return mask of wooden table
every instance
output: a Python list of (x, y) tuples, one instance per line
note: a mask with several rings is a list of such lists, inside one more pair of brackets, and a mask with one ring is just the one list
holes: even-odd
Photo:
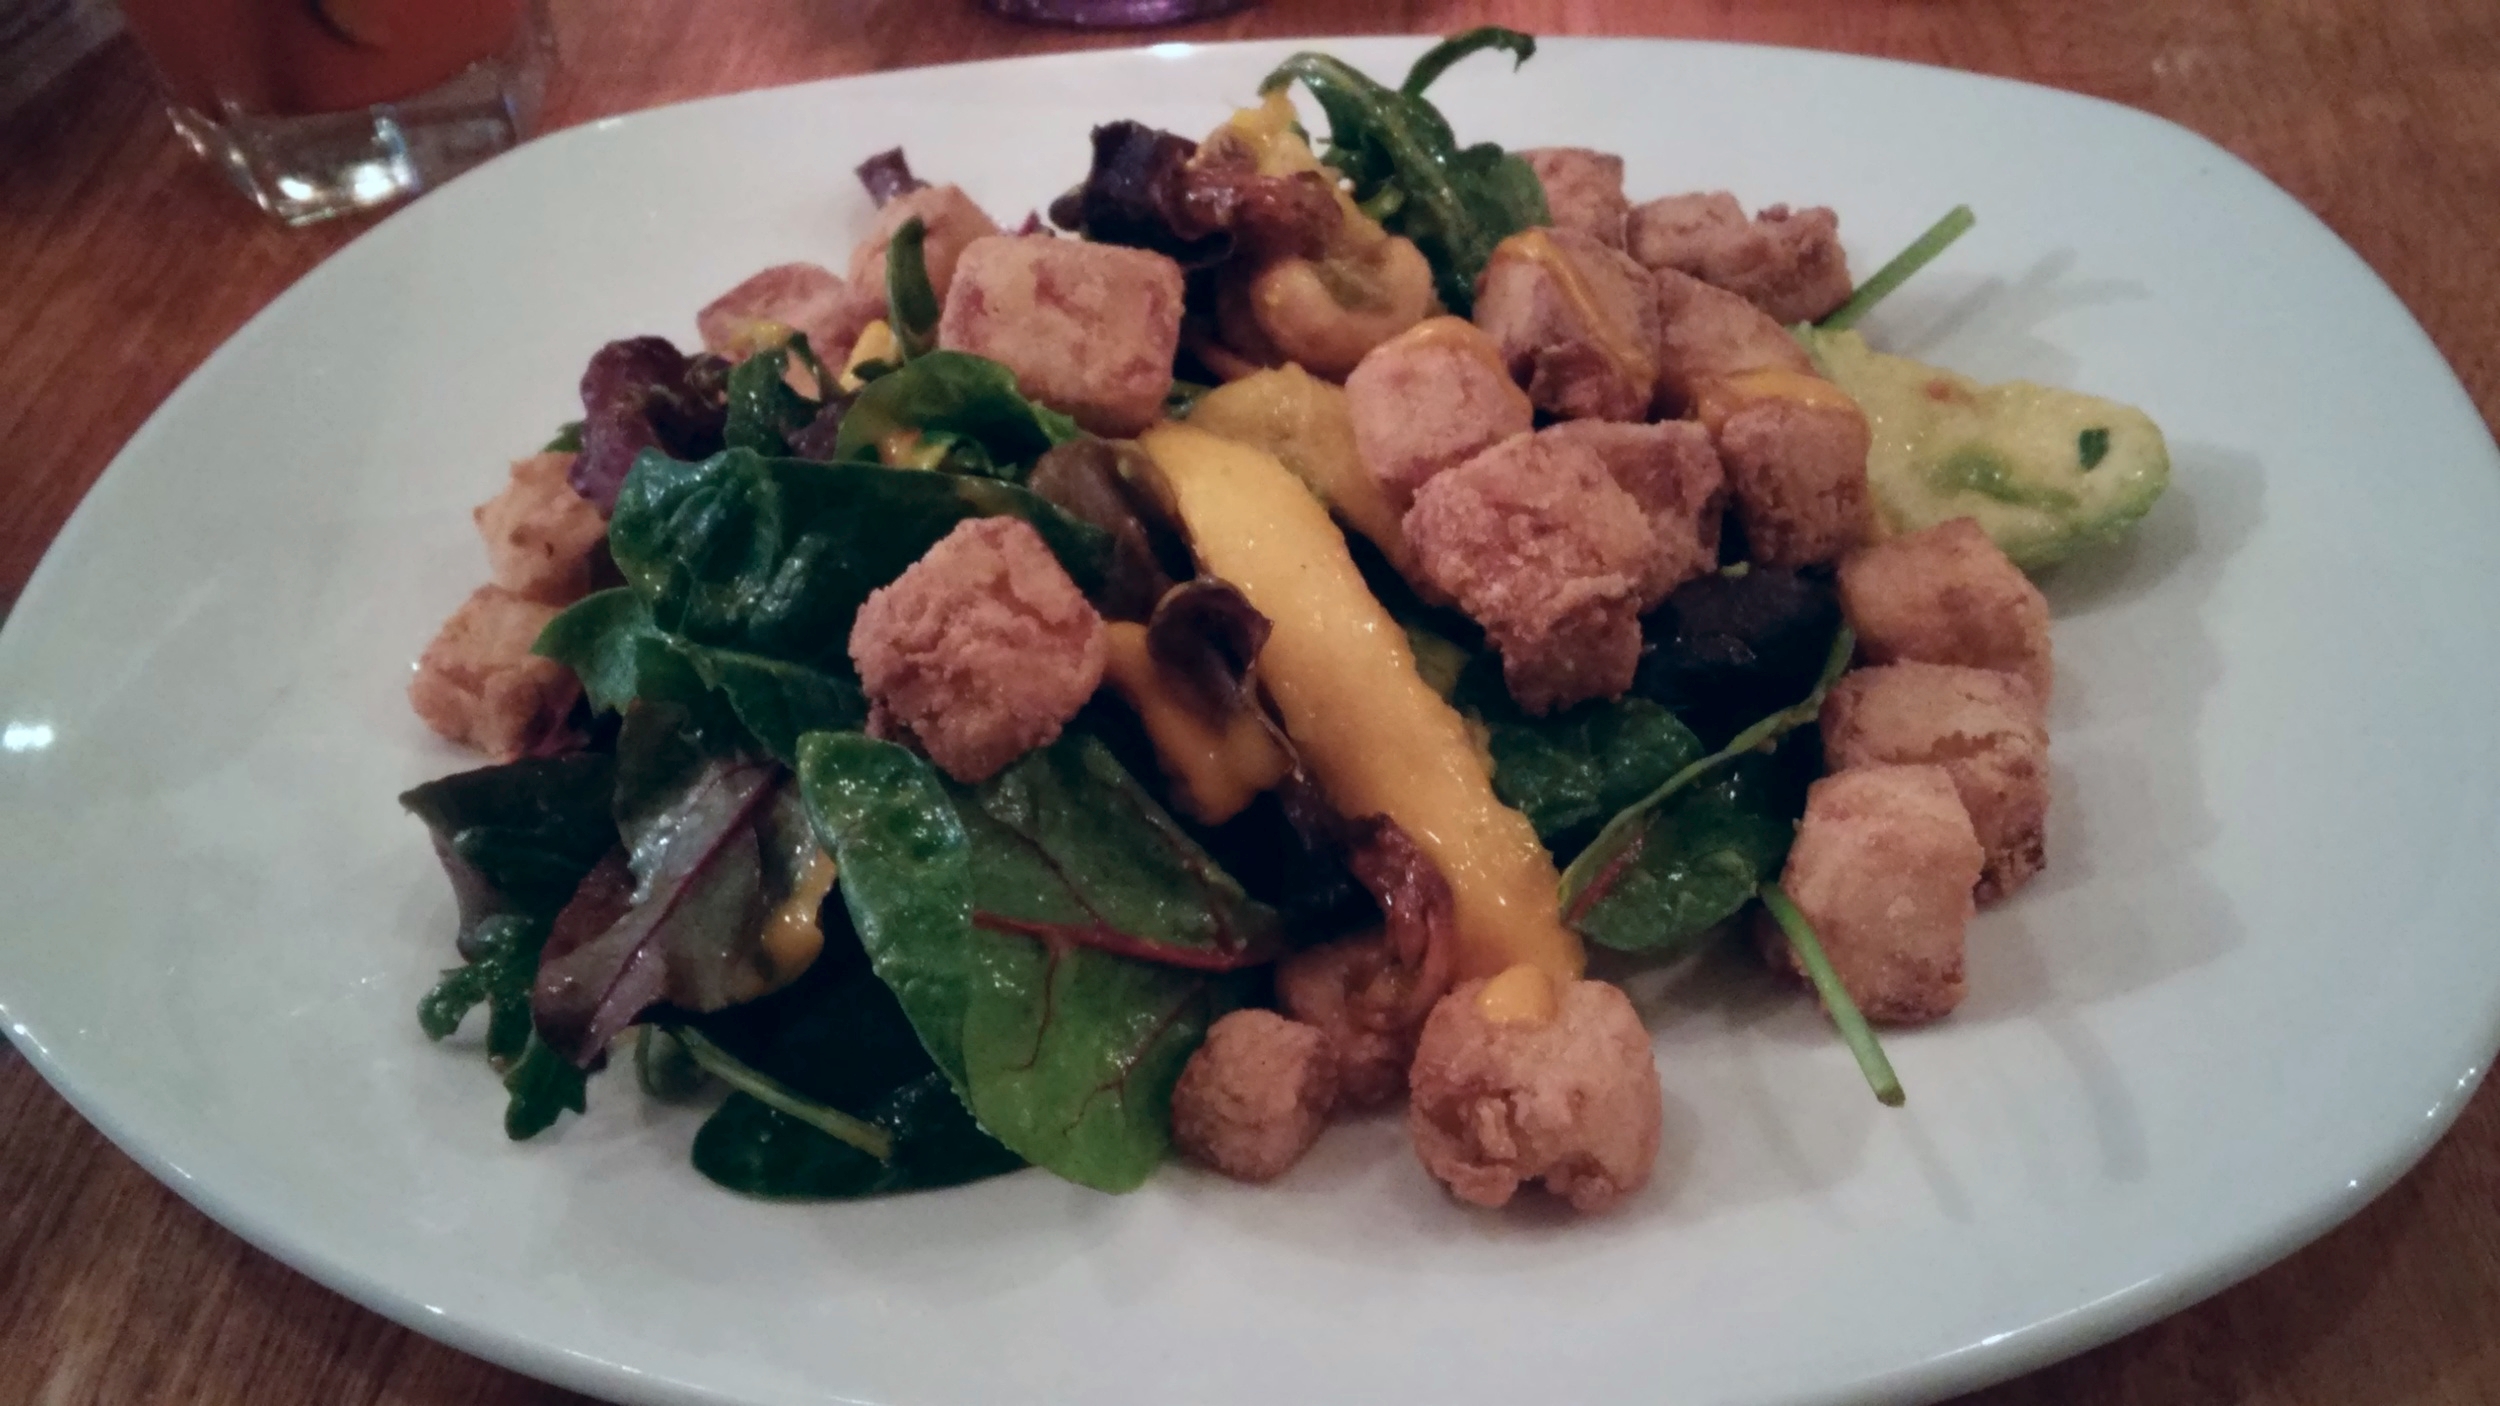
[[(1854, 50), (2025, 78), (2108, 97), (2176, 119), (2238, 152), (2314, 209), (2388, 279), (2460, 372), (2488, 422), (2500, 412), (2500, 83), (2500, 7), (2489, 0), (2113, 0), (2090, 6), (2047, 0), (1428, 0), (1276, 0), (1240, 17), (1156, 37), (1205, 39), (1375, 30), (1433, 32), (1496, 21), (1539, 32), (1713, 37)], [(103, 50), (0, 128), (0, 610), (15, 599), (44, 548), (112, 454), (201, 358), (272, 297), (358, 232), (362, 221), (291, 233), (266, 223), (180, 148), (155, 106), (141, 61), (125, 40)], [(0, 1402), (147, 1404), (544, 1403), (579, 1399), (462, 1356), (367, 1313), (255, 1252), (149, 1180), (0, 1045)], [(2247, 1284), (2110, 1346), (1967, 1400), (1994, 1406), (2036, 1403), (2466, 1406), (2500, 1397), (2500, 1097), (2487, 1088), (2423, 1165), (2354, 1221)], [(688, 97), (815, 77), (1125, 40), (1012, 27), (971, 13), (968, 0), (557, 0), (562, 67), (549, 95), (550, 126)]]

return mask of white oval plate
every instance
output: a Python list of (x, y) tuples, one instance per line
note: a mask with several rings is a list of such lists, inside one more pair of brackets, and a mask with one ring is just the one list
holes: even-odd
[[(1554, 42), (1517, 76), (1477, 58), (1438, 94), (1465, 137), (1621, 150), (1636, 195), (1706, 187), (1835, 206), (1862, 269), (1963, 200), (1980, 228), (1875, 319), (1877, 340), (1990, 377), (2035, 376), (2145, 404), (2170, 432), (2177, 483), (2130, 546), (2059, 573), (2051, 866), (1972, 933), (1968, 1006), (1890, 1044), (1912, 1103), (1882, 1111), (1808, 1003), (1731, 969), (1650, 991), (1671, 1129), (1655, 1185), (1607, 1218), (1473, 1214), (1435, 1192), (1390, 1120), (1340, 1129), (1278, 1187), (1248, 1190), (1176, 1167), (1119, 1200), (1030, 1173), (966, 1190), (857, 1205), (763, 1205), (714, 1190), (687, 1166), (690, 1116), (647, 1106), (618, 1073), (593, 1084), (593, 1113), (528, 1146), (503, 1140), (499, 1090), (474, 1052), (427, 1045), (411, 1007), (448, 952), (451, 900), (397, 790), (465, 762), (426, 736), (402, 701), (409, 660), (485, 569), (466, 514), (572, 407), (578, 368), (609, 337), (690, 330), (692, 310), (758, 266), (799, 257), (837, 263), (870, 217), (847, 167), (895, 142), (1011, 220), (1082, 172), (1089, 124), (1124, 115), (1195, 133), (1215, 123), (1289, 46), (1156, 49), (912, 72), (732, 97), (595, 124), (527, 146), (388, 220), (274, 302), (165, 404), (95, 487), (0, 634), (0, 990), (12, 1036), (82, 1111), (180, 1193), (277, 1256), (408, 1325), (529, 1373), (636, 1402), (1311, 1401), (1905, 1402), (1968, 1387), (2090, 1345), (2244, 1276), (2360, 1207), (2440, 1134), (2500, 1041), (2495, 690), (2500, 688), (2500, 462), (2469, 401), (2407, 313), (2360, 261), (2287, 196), (2205, 140), (2135, 112), (2038, 88), (1845, 57), (1672, 43)], [(1393, 75), (1421, 45), (1370, 39), (1323, 46)]]

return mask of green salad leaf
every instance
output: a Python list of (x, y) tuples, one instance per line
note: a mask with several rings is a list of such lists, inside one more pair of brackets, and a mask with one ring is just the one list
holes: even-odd
[(503, 1081), (508, 1098), (505, 1120), (507, 1137), (522, 1142), (551, 1127), (565, 1109), (579, 1114), (586, 1111), (586, 1088), (588, 1071), (572, 1063), (533, 1033), (523, 1054), (506, 1073)]
[(785, 378), (794, 359), (812, 373), (819, 388), (829, 384), (829, 376), (803, 334), (794, 334), (785, 344), (758, 351), (737, 364), (728, 372), (726, 416), (723, 441), (728, 448), (742, 448), (770, 456), (787, 455), (791, 450), (790, 437), (813, 422), (821, 403), (792, 388)]
[[(948, 788), (922, 759), (894, 745), (846, 733), (812, 735), (801, 742), (800, 781), (819, 837), (839, 862), (844, 899), (870, 960), (979, 1124), (1015, 1153), (1081, 1184), (1117, 1192), (1138, 1186), (1168, 1152), (1170, 1090), (1210, 1022), (1233, 1002), (1230, 988), (1212, 971), (1140, 958), (1147, 952), (1205, 965), (1210, 948), (1270, 921), (1193, 845), (1178, 850), (1179, 831), (1137, 833), (1138, 811), (1099, 807), (1106, 779), (1098, 742), (1078, 734), (1023, 760), (980, 788)], [(1173, 871), (1143, 877), (1137, 857), (1161, 850), (1185, 857), (1200, 886), (1194, 906), (1167, 887)]]
[(1000, 363), (959, 351), (930, 350), (875, 379), (862, 389), (838, 427), (833, 458), (847, 463), (885, 463), (904, 455), (892, 447), (908, 438), (910, 466), (1022, 483), (1039, 457), (1054, 446), (1077, 438), (1082, 432), (1070, 417), (1025, 398), (1017, 389), (1013, 372)]
[(1502, 239), (1550, 220), (1542, 183), (1526, 162), (1489, 143), (1460, 148), (1445, 118), (1422, 95), (1425, 88), (1460, 57), (1487, 49), (1507, 50), (1523, 63), (1535, 50), (1532, 36), (1487, 26), (1446, 40), (1418, 61), (1402, 89), (1390, 89), (1332, 56), (1309, 51), (1292, 55), (1262, 82), (1263, 94), (1299, 80), (1320, 104), (1330, 124), (1329, 146), (1321, 158), (1349, 178), (1354, 199), (1391, 231), (1411, 239), (1431, 264), (1439, 297), (1450, 310), (1464, 317), (1471, 310), (1475, 280)]
[(700, 645), (658, 629), (641, 597), (630, 588), (616, 588), (584, 598), (549, 622), (536, 643), (536, 652), (573, 668), (595, 708), (622, 713), (634, 701), (671, 704), (688, 711), (697, 730), (733, 746), (746, 736), (785, 765), (795, 765), (797, 737), (809, 731), (850, 729), (865, 725), (866, 704), (861, 685), (845, 659), (838, 667), (813, 667), (763, 655)]
[(1016, 486), (984, 479), (851, 462), (829, 464), (730, 450), (698, 464), (646, 453), (626, 479), (609, 529), (610, 552), (656, 629), (694, 644), (777, 660), (837, 674), (848, 670), (847, 642), (853, 615), (870, 592), (894, 579), (957, 524), (969, 518), (1006, 514), (1031, 522), (1082, 589), (1098, 585), (1110, 550), (1107, 536)]
[(898, 228), (889, 242), (885, 276), (889, 326), (904, 363), (934, 351), (942, 308), (925, 266), (925, 222), (915, 215)]
[(1455, 700), (1483, 726), (1494, 767), (1494, 787), (1502, 802), (1526, 815), (1549, 850), (1565, 861), (1586, 844), (1603, 821), (1639, 800), (1703, 754), (1703, 744), (1673, 713), (1656, 702), (1636, 696), (1587, 702), (1550, 716), (1531, 716), (1515, 704), (1501, 678), (1498, 657), (1489, 653), (1477, 656), (1460, 676)]
[(1568, 923), (1591, 942), (1619, 951), (1666, 955), (1686, 950), (1751, 902), (1759, 886), (1777, 877), (1789, 849), (1803, 804), (1803, 788), (1777, 758), (1750, 754), (1689, 785), (1648, 814), (1635, 838), (1579, 893), (1564, 914)]
[(692, 1150), (693, 1165), (715, 1184), (754, 1196), (795, 1199), (848, 1199), (959, 1185), (1020, 1169), (1027, 1164), (980, 1128), (942, 1075), (931, 1073), (893, 1089), (866, 1111), (866, 1119), (891, 1139), (890, 1155), (878, 1158), (746, 1093), (733, 1093), (699, 1129)]

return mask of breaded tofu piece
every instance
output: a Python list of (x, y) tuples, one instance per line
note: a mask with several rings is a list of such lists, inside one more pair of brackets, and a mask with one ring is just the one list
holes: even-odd
[[(1860, 767), (1826, 776), (1810, 787), (1806, 808), (1779, 885), (1808, 920), (1847, 993), (1870, 1021), (1915, 1024), (1944, 1016), (1965, 997), (1965, 940), (1984, 854), (1949, 773), (1939, 765)], [(1759, 927), (1766, 947), (1796, 968), (1784, 936), (1765, 913)]]
[(1429, 319), (1375, 348), (1363, 358), (1346, 381), (1347, 406), (1364, 466), (1381, 485), (1393, 511), (1404, 515), (1422, 483), (1495, 444), (1531, 430), (1535, 413), (1528, 396), (1513, 382), (1497, 345), (1470, 323), (1452, 316)]
[(1179, 1077), (1171, 1098), (1174, 1145), (1187, 1157), (1234, 1179), (1255, 1183), (1270, 1181), (1285, 1172), (1313, 1145), (1325, 1127), (1336, 1099), (1336, 1070), (1326, 1036), (1318, 1029), (1257, 1008), (1231, 1012), (1215, 1022)]
[(1548, 444), (1580, 446), (1594, 452), (1614, 480), (1641, 506), (1660, 548), (1655, 572), (1640, 584), (1641, 613), (1651, 611), (1677, 587), (1717, 567), (1722, 520), (1728, 504), (1727, 480), (1718, 455), (1702, 425), (1683, 421), (1636, 424), (1581, 419), (1558, 424), (1537, 433)]
[(1406, 539), (1426, 580), (1479, 622), (1502, 657), (1504, 678), (1515, 700), (1530, 713), (1542, 713), (1587, 699), (1620, 696), (1633, 682), (1640, 650), (1640, 615), (1646, 589), (1665, 575), (1663, 547), (1641, 505), (1615, 481), (1596, 452), (1585, 445), (1528, 434), (1515, 436), (1425, 483), (1402, 524)]
[(820, 359), (838, 365), (847, 355), (869, 323), (886, 316), (886, 298), (881, 282), (875, 286), (852, 283), (813, 263), (787, 263), (762, 270), (714, 300), (697, 314), (697, 327), (707, 351), (737, 361), (778, 340), (767, 334), (776, 326), (804, 334)]
[(1866, 415), (1834, 387), (1826, 397), (1767, 396), (1744, 403), (1715, 425), (1718, 452), (1731, 488), (1749, 559), (1764, 566), (1797, 567), (1838, 561), (1872, 535), (1875, 518), (1866, 465), (1873, 437)]
[(1664, 414), (1681, 414), (1691, 407), (1699, 391), (1711, 381), (1760, 370), (1785, 370), (1808, 376), (1816, 374), (1811, 358), (1783, 326), (1741, 297), (1674, 270), (1653, 271), (1652, 280), (1657, 299), (1659, 334), (1657, 353), (1659, 407)]
[(1585, 232), (1560, 228), (1523, 230), (1498, 244), (1477, 281), (1474, 321), (1498, 345), (1506, 368), (1527, 390), (1534, 407), (1563, 419), (1644, 420), (1655, 397), (1659, 325), (1657, 299), (1648, 274), (1627, 256)]
[(531, 654), (532, 645), (559, 607), (527, 598), (497, 583), (479, 586), (445, 622), (420, 659), (407, 692), (413, 709), (437, 734), (503, 762), (514, 760), (557, 734), (581, 691), (575, 675), (560, 663)]
[(551, 450), (513, 463), (505, 490), (473, 510), (473, 520), (486, 546), (493, 582), (520, 596), (549, 605), (566, 606), (590, 593), (595, 562), (605, 543), (607, 524), (598, 509), (573, 488), (568, 478), (575, 454)]
[(976, 240), (1001, 234), (1001, 228), (956, 185), (925, 186), (897, 196), (882, 207), (869, 235), (855, 248), (848, 271), (849, 283), (884, 298), (887, 255), (894, 234), (911, 219), (918, 216), (924, 223), (923, 259), (933, 291), (942, 304), (948, 298), (962, 255)]
[(1626, 246), (1632, 257), (1651, 270), (1666, 269), (1688, 274), (1747, 299), (1779, 324), (1811, 322), (1830, 314), (1849, 298), (1853, 288), (1833, 211), (1820, 206), (1796, 211), (1785, 205), (1768, 206), (1749, 222), (1733, 194), (1722, 191), (1675, 196), (1648, 202), (1630, 211), (1626, 223)]
[(2044, 864), (2044, 824), (2049, 798), (2048, 735), (2038, 698), (2024, 680), (2013, 674), (1960, 666), (1906, 662), (1851, 671), (1833, 686), (1820, 713), (1820, 725), (1827, 767), (1834, 772), (1867, 766), (1934, 764), (1949, 774), (1985, 854), (1976, 898), (1988, 904), (2019, 889)]
[(1515, 152), (1536, 173), (1543, 187), (1553, 228), (1584, 233), (1615, 249), (1624, 249), (1629, 204), (1625, 191), (1624, 160), (1618, 155), (1577, 147), (1542, 147)]
[[(1420, 1161), (1461, 1200), (1488, 1207), (1503, 1206), (1528, 1182), (1537, 1182), (1581, 1212), (1602, 1212), (1646, 1185), (1654, 1168), (1663, 1126), (1662, 1092), (1650, 1036), (1629, 999), (1613, 984), (1588, 979), (1555, 984), (1537, 968), (1524, 968), (1460, 985), (1435, 1005), (1425, 1024), (1410, 1074), (1409, 1131)], [(1524, 979), (1549, 983), (1545, 1017), (1509, 1018), (1482, 999), (1489, 985)]]
[(1279, 962), (1275, 974), (1277, 999), (1287, 1016), (1323, 1034), (1331, 1055), (1338, 1105), (1351, 1111), (1384, 1107), (1406, 1092), (1406, 1076), (1420, 1026), (1412, 972), (1394, 959), (1382, 934), (1374, 933), (1340, 940), (1290, 953)]
[(1838, 576), (1842, 606), (1866, 660), (1879, 664), (1907, 661), (1959, 665), (2014, 673), (2029, 683), (2044, 709), (2052, 697), (2053, 667), (2046, 598), (1973, 519), (1960, 518), (1865, 548), (1844, 559)]
[(1090, 431), (1110, 437), (1131, 436), (1161, 419), (1180, 333), (1184, 276), (1172, 259), (1149, 251), (1045, 236), (998, 236), (974, 241), (963, 253), (939, 326), (939, 346), (991, 358), (1013, 369), (1022, 393), (1071, 415)]
[(1107, 650), (1101, 619), (1033, 528), (1020, 519), (1000, 516), (963, 521), (894, 581), (872, 593), (857, 614), (847, 646), (871, 704), (870, 732), (917, 743), (940, 769), (966, 784), (987, 779), (1026, 753), (1051, 742), (1100, 685)]

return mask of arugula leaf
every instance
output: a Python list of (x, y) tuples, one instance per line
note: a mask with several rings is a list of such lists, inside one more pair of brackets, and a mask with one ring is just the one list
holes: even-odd
[(525, 1051), (503, 1078), (508, 1097), (505, 1124), (507, 1137), (522, 1142), (551, 1127), (563, 1111), (586, 1112), (586, 1070), (572, 1063), (533, 1033), (529, 1038)]
[(1471, 312), (1475, 280), (1502, 239), (1550, 220), (1542, 183), (1524, 161), (1489, 143), (1460, 149), (1443, 115), (1421, 96), (1422, 87), (1462, 56), (1485, 48), (1508, 49), (1522, 61), (1533, 51), (1533, 39), (1513, 32), (1486, 29), (1457, 37), (1430, 51), (1409, 76), (1407, 91), (1391, 90), (1332, 56), (1308, 51), (1289, 57), (1260, 84), (1264, 94), (1299, 80), (1327, 113), (1331, 139), (1322, 159), (1350, 179), (1353, 198), (1389, 230), (1412, 240), (1431, 264), (1441, 302), (1460, 317)]
[[(817, 834), (841, 865), (843, 896), (875, 971), (894, 992), (928, 1051), (982, 1127), (1018, 1154), (1080, 1184), (1120, 1192), (1139, 1185), (1169, 1150), (1169, 1096), (1183, 1064), (1230, 998), (1207, 974), (1117, 955), (1081, 940), (1058, 922), (1071, 895), (1090, 913), (1146, 914), (1169, 931), (1209, 928), (1210, 918), (1174, 910), (1151, 895), (1112, 894), (1082, 885), (1101, 872), (1078, 869), (1054, 876), (1058, 893), (1001, 849), (999, 809), (1020, 817), (1038, 813), (1015, 791), (1035, 778), (992, 783), (987, 796), (956, 801), (925, 762), (902, 748), (857, 734), (814, 734), (801, 741), (801, 783)], [(1029, 757), (1018, 769), (1065, 764)], [(1127, 842), (1105, 838), (1106, 851)]]
[(787, 343), (756, 352), (730, 369), (727, 379), (727, 401), (723, 445), (729, 448), (742, 448), (773, 456), (787, 455), (791, 449), (790, 438), (815, 420), (821, 403), (793, 389), (785, 378), (793, 359), (807, 368), (820, 388), (830, 384), (830, 377), (802, 334), (793, 334)]
[(1629, 806), (1704, 754), (1700, 740), (1667, 708), (1638, 696), (1584, 703), (1548, 717), (1531, 716), (1516, 706), (1501, 678), (1498, 657), (1485, 653), (1470, 663), (1460, 677), (1456, 701), (1485, 728), (1496, 793), (1504, 803), (1526, 815), (1549, 850), (1566, 861), (1585, 844), (1602, 821)]
[(1403, 96), (1418, 98), (1448, 69), (1464, 58), (1483, 50), (1499, 50), (1514, 55), (1514, 70), (1533, 56), (1536, 50), (1536, 38), (1525, 33), (1497, 26), (1483, 26), (1443, 39), (1414, 62), (1399, 90)]
[(953, 473), (1023, 482), (1035, 461), (1050, 448), (1077, 438), (1082, 433), (1072, 418), (1025, 398), (1017, 389), (1013, 372), (1000, 363), (959, 351), (931, 349), (863, 387), (841, 423), (832, 456), (839, 462), (880, 463), (898, 437), (913, 436), (919, 454), (933, 456), (916, 462)]
[(1620, 951), (1663, 954), (1684, 951), (1752, 901), (1758, 886), (1778, 877), (1803, 807), (1802, 791), (1774, 759), (1752, 754), (1683, 790), (1650, 814), (1633, 842), (1580, 893), (1565, 914), (1568, 923), (1593, 943)]
[(546, 919), (503, 913), (481, 922), (470, 940), (470, 957), (462, 967), (445, 970), (434, 987), (421, 999), (418, 1009), (420, 1026), (429, 1039), (439, 1042), (454, 1033), (471, 1010), (482, 1003), (490, 1007), (486, 1046), (489, 1061), (501, 1068), (520, 1058), (531, 1035), (530, 992), (549, 927)]
[(934, 351), (941, 308), (926, 268), (924, 249), (926, 229), (924, 220), (915, 215), (898, 228), (889, 242), (885, 276), (889, 326), (904, 363)]
[(1819, 330), (1832, 333), (1852, 327), (1889, 295), (1911, 279), (1977, 223), (1975, 215), (1968, 205), (1956, 206), (1855, 289), (1845, 303), (1814, 326)]
[[(1020, 488), (989, 480), (864, 464), (768, 458), (734, 449), (701, 463), (682, 463), (649, 454), (635, 468), (620, 495), (610, 531), (611, 554), (657, 630), (695, 645), (756, 655), (837, 675), (849, 672), (847, 644), (852, 618), (869, 592), (891, 581), (962, 520), (1006, 513), (1032, 523), (1082, 589), (1098, 585), (1109, 550), (1108, 537)], [(915, 364), (915, 370), (950, 354), (938, 353)]]
[(1764, 718), (1738, 733), (1726, 746), (1683, 767), (1651, 793), (1615, 815), (1583, 851), (1566, 866), (1561, 877), (1561, 896), (1566, 912), (1574, 911), (1583, 892), (1638, 839), (1652, 816), (1678, 794), (1740, 758), (1771, 745), (1792, 731), (1816, 722), (1827, 690), (1847, 667), (1855, 648), (1855, 634), (1844, 626), (1835, 636), (1824, 668), (1811, 693), (1801, 701)]

